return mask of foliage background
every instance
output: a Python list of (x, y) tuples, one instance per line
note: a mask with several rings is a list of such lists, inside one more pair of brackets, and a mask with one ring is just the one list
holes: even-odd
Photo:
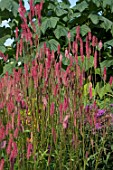
[[(44, 7), (42, 14), (42, 24), (40, 34), (40, 46), (42, 46), (44, 41), (46, 41), (48, 47), (56, 52), (57, 48), (57, 45), (60, 44), (62, 53), (65, 48), (66, 48), (68, 43), (67, 36), (68, 31), (72, 32), (71, 33), (71, 40), (72, 42), (76, 34), (75, 29), (76, 25), (81, 25), (81, 34), (84, 39), (86, 34), (91, 30), (92, 34), (97, 36), (97, 38), (103, 42), (103, 47), (101, 55), (101, 62), (99, 66), (103, 67), (106, 66), (107, 70), (108, 77), (112, 75), (113, 59), (112, 60), (113, 53), (113, 0), (78, 0), (75, 6), (71, 7), (68, 0), (63, 0), (62, 2), (58, 2), (58, 0), (45, 0)], [(18, 63), (15, 60), (16, 38), (10, 48), (3, 45), (7, 38), (15, 37), (15, 29), (17, 25), (21, 33), (21, 27), (20, 29), (21, 22), (18, 11), (18, 0), (0, 0), (0, 24), (4, 20), (8, 20), (10, 17), (10, 21), (9, 23), (10, 27), (4, 28), (6, 27), (0, 27), (0, 49), (3, 53), (8, 54), (9, 58), (8, 63), (4, 63), (1, 59), (0, 62), (0, 74), (3, 75), (7, 71), (11, 72), (13, 67), (18, 67)], [(34, 0), (35, 4), (40, 2), (40, 0)], [(39, 32), (39, 28), (37, 26), (37, 33)], [(51, 36), (50, 34), (51, 31)]]

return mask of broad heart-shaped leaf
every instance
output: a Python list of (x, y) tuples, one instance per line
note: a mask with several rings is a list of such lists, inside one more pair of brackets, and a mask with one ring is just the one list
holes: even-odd
[(47, 43), (47, 47), (48, 45), (51, 51), (54, 50), (55, 53), (57, 50), (57, 48), (59, 44), (59, 42), (54, 39), (49, 40)]
[(104, 48), (106, 48), (108, 46), (112, 46), (113, 48), (113, 39), (110, 40), (104, 43)]
[(18, 3), (13, 0), (1, 0), (0, 3), (0, 8), (2, 11), (6, 9), (12, 12), (15, 17), (17, 16), (18, 11), (18, 7), (19, 7)]
[(55, 11), (55, 12), (57, 16), (61, 16), (68, 13), (67, 11), (63, 9), (58, 6), (57, 6), (54, 11)]
[(113, 22), (106, 18), (102, 16), (99, 16), (99, 18), (102, 22), (103, 21), (100, 26), (105, 29), (106, 29), (107, 32), (110, 28), (111, 29)]
[(93, 24), (98, 24), (99, 20), (99, 19), (98, 15), (94, 14), (91, 14), (87, 17), (90, 18)]
[(77, 5), (72, 8), (75, 10), (79, 10), (77, 11), (83, 12), (87, 7), (88, 9), (88, 3), (85, 1), (82, 2), (78, 4), (75, 4)]
[(9, 37), (10, 39), (10, 35), (7, 35), (1, 38), (0, 39), (0, 46), (3, 46), (5, 42)]
[(89, 32), (92, 30), (85, 24), (81, 26), (80, 29), (81, 35), (84, 36)]
[(108, 93), (108, 92), (111, 93), (112, 93), (111, 87), (110, 84), (108, 84), (108, 83), (103, 86), (105, 87), (101, 87), (98, 92), (98, 94), (101, 100), (104, 96), (104, 95)]
[(45, 34), (46, 30), (49, 28), (55, 28), (56, 25), (59, 19), (58, 17), (49, 17), (51, 18), (44, 17), (42, 20), (41, 31), (42, 29), (43, 34)]
[(57, 27), (54, 32), (55, 35), (58, 40), (61, 36), (67, 36), (68, 30), (68, 29), (63, 26), (59, 25), (57, 25)]
[(113, 65), (113, 59), (109, 59), (111, 60), (104, 60), (104, 61), (100, 63), (101, 68), (107, 67), (107, 68)]

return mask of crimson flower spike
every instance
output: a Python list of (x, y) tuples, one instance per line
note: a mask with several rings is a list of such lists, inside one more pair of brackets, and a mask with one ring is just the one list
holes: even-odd
[(79, 39), (80, 37), (80, 26), (77, 26), (76, 31), (76, 39)]
[(104, 83), (106, 80), (107, 72), (106, 67), (104, 67), (103, 76)]

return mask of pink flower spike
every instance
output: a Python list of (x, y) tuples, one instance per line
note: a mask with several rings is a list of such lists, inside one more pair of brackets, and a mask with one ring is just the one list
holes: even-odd
[(0, 170), (4, 170), (4, 164), (5, 162), (3, 158), (2, 158), (0, 162)]
[(70, 116), (71, 115), (66, 115), (63, 121), (63, 127), (65, 130), (68, 126), (68, 120)]
[(113, 81), (113, 76), (110, 76), (109, 84), (112, 85)]
[(92, 83), (90, 83), (89, 88), (89, 94), (91, 100), (92, 98)]
[(69, 31), (67, 36), (70, 41), (71, 35), (71, 33)]
[(106, 67), (104, 67), (103, 76), (103, 80), (106, 81), (107, 72)]
[(54, 102), (52, 103), (51, 104), (50, 111), (50, 115), (53, 116), (55, 108)]
[(100, 42), (98, 44), (99, 49), (101, 50), (103, 45), (101, 39)]
[(27, 158), (28, 160), (31, 156), (33, 148), (33, 145), (30, 143), (28, 143), (27, 152)]
[(97, 66), (97, 51), (95, 51), (94, 56), (94, 67), (96, 70)]
[(80, 26), (77, 26), (76, 31), (76, 35), (77, 33), (76, 38), (79, 39), (80, 37)]

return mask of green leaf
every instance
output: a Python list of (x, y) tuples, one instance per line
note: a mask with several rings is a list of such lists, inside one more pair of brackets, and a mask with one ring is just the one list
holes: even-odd
[(67, 36), (68, 31), (67, 28), (63, 27), (65, 26), (57, 25), (57, 27), (54, 32), (55, 35), (58, 40), (61, 36)]
[(99, 7), (101, 4), (102, 3), (98, 0), (93, 0), (93, 4), (94, 2), (96, 6)]
[(0, 51), (3, 53), (5, 53), (6, 49), (5, 47), (0, 45)]
[(96, 68), (95, 70), (95, 74), (101, 75), (101, 71), (100, 68)]
[(17, 16), (18, 11), (18, 7), (19, 7), (18, 3), (13, 0), (7, 0), (9, 1), (5, 0), (1, 0), (0, 3), (0, 8), (2, 11), (6, 9), (12, 12), (15, 17)]
[(56, 25), (59, 19), (58, 17), (49, 17), (51, 18), (44, 17), (42, 20), (41, 31), (42, 29), (43, 34), (45, 34), (46, 30), (49, 28), (55, 28)]
[(3, 73), (4, 75), (7, 71), (9, 74), (12, 74), (14, 67), (15, 69), (16, 63), (17, 62), (12, 61), (7, 64), (6, 63), (4, 67), (3, 68)]
[(80, 31), (82, 35), (83, 36), (84, 36), (89, 32), (91, 32), (91, 29), (85, 24), (80, 27)]
[(104, 48), (106, 48), (108, 46), (112, 46), (113, 48), (113, 39), (110, 40), (104, 43)]
[(100, 26), (105, 29), (106, 29), (107, 32), (110, 28), (111, 29), (113, 22), (106, 18), (102, 16), (99, 16), (99, 18), (102, 22), (103, 21)]
[(104, 61), (100, 63), (101, 68), (107, 67), (107, 68), (113, 65), (113, 59), (109, 59), (111, 60), (104, 60)]
[(68, 66), (70, 62), (68, 58), (64, 56), (62, 59), (62, 61), (63, 65)]
[(0, 39), (0, 46), (3, 46), (5, 42), (9, 37), (10, 39), (10, 35), (7, 35), (1, 38)]
[(106, 84), (106, 85), (103, 86), (105, 87), (101, 87), (98, 92), (98, 94), (101, 100), (104, 96), (104, 95), (108, 93), (108, 92), (111, 93), (112, 93), (111, 87), (110, 84)]
[(104, 9), (108, 4), (109, 6), (113, 5), (113, 1), (111, 0), (103, 0), (103, 5)]
[(57, 50), (57, 48), (59, 44), (59, 42), (54, 39), (52, 39), (48, 41), (48, 43), (50, 50), (54, 50), (55, 53)]
[(67, 11), (63, 9), (58, 6), (57, 6), (55, 10), (57, 16), (61, 16), (68, 13)]
[(93, 24), (98, 24), (99, 20), (99, 19), (98, 15), (94, 14), (91, 14), (87, 17), (90, 18)]
[(82, 12), (87, 8), (88, 8), (88, 5), (86, 1), (84, 1), (78, 4), (72, 9), (77, 10), (79, 11)]

